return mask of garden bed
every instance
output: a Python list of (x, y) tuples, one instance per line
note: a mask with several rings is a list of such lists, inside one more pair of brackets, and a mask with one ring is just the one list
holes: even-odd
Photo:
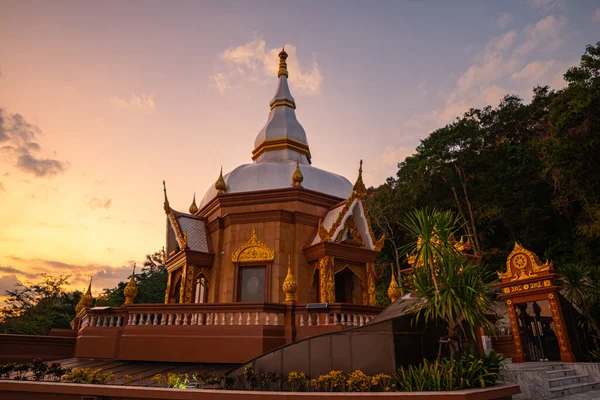
[(119, 399), (124, 400), (151, 399), (192, 400), (212, 399), (219, 400), (239, 400), (248, 398), (276, 400), (283, 399), (324, 399), (333, 397), (342, 398), (354, 398), (363, 400), (382, 399), (408, 400), (417, 398), (421, 400), (429, 399), (436, 400), (506, 400), (521, 392), (517, 384), (500, 384), (484, 389), (470, 389), (447, 392), (374, 392), (365, 393), (315, 392), (273, 392), (251, 391), (195, 389), (175, 389), (106, 385), (96, 385), (48, 382), (19, 381), (3, 380), (0, 384), (0, 398), (7, 398), (13, 400), (55, 399), (68, 400), (81, 400), (83, 396), (105, 400)]

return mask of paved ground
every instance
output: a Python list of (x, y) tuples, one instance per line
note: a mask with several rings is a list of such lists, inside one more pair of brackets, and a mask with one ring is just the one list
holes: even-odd
[(564, 397), (561, 397), (560, 400), (596, 400), (600, 399), (600, 390), (598, 391), (592, 391), (584, 393), (577, 394)]

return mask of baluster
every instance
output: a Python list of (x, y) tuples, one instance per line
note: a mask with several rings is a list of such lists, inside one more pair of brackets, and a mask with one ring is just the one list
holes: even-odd
[(188, 325), (188, 315), (187, 313), (183, 313), (182, 316), (182, 325)]
[(106, 316), (102, 316), (102, 318), (101, 327), (105, 327), (106, 325)]
[(274, 318), (274, 324), (275, 326), (279, 326), (279, 313), (275, 313)]
[(90, 322), (89, 326), (92, 327), (94, 327), (95, 326), (94, 315), (91, 315), (90, 318)]
[(259, 325), (260, 323), (260, 317), (259, 312), (256, 312), (255, 321), (255, 325)]
[(158, 325), (158, 318), (159, 314), (155, 313), (153, 315), (153, 321), (152, 325)]
[(204, 313), (200, 313), (199, 316), (198, 325), (204, 325)]
[(359, 317), (359, 326), (363, 326), (364, 324), (364, 316), (362, 313)]
[(151, 314), (148, 313), (144, 315), (146, 315), (145, 325), (150, 325), (151, 323)]
[(327, 313), (325, 315), (325, 325), (329, 325), (329, 319), (330, 315), (331, 314)]
[(303, 326), (304, 326), (304, 314), (300, 314), (300, 324), (298, 325)]
[(123, 316), (117, 316), (116, 319), (116, 327), (121, 327), (122, 323), (122, 322), (124, 318)]
[(317, 313), (316, 316), (316, 325), (319, 326), (320, 326), (321, 313)]
[(167, 315), (166, 313), (162, 313), (161, 316), (160, 326), (161, 325), (166, 325), (168, 316)]
[(251, 319), (250, 315), (250, 312), (247, 312), (247, 318), (246, 325), (250, 325), (250, 317)]
[(132, 325), (132, 314), (128, 314), (127, 325)]
[(206, 316), (206, 325), (212, 325), (212, 313), (207, 313)]
[(307, 314), (308, 326), (312, 326), (313, 325), (312, 320), (312, 314), (308, 313), (310, 314)]
[(222, 313), (221, 325), (226, 325), (226, 313)]
[(172, 325), (173, 323), (173, 314), (171, 313), (169, 313), (167, 319), (167, 325)]
[(179, 325), (181, 316), (179, 313), (176, 313), (175, 316), (175, 321), (174, 325)]
[(213, 325), (219, 325), (219, 313), (214, 313), (214, 318)]
[(354, 326), (358, 326), (359, 325), (358, 322), (358, 315), (356, 314), (353, 315)]
[(243, 323), (243, 313), (241, 312), (239, 312), (238, 323), (239, 326), (240, 324), (240, 327)]
[(230, 316), (229, 326), (230, 325), (234, 325), (234, 313), (232, 312)]
[(268, 313), (265, 313), (265, 325), (270, 325), (270, 313), (266, 312)]
[(116, 326), (115, 318), (116, 317), (111, 315), (110, 317), (109, 315), (108, 327)]

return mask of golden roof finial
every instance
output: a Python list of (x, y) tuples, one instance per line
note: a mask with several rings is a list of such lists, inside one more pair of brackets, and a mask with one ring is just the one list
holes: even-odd
[(216, 189), (218, 193), (222, 193), (226, 191), (227, 187), (223, 177), (222, 170), (222, 165), (221, 167), (220, 174), (215, 184), (215, 189)]
[(161, 251), (161, 255), (163, 263), (163, 265), (166, 265), (167, 261), (167, 256), (164, 246), (163, 246)]
[(282, 286), (283, 291), (286, 295), (285, 301), (295, 301), (295, 294), (297, 290), (297, 284), (293, 276), (291, 268), (291, 255), (288, 255), (288, 269), (286, 277)]
[(190, 204), (189, 210), (190, 214), (195, 214), (198, 210), (198, 208), (195, 201), (195, 194), (194, 192), (193, 201), (191, 205)]
[(391, 265), (391, 280), (388, 288), (387, 293), (392, 303), (396, 301), (402, 294), (402, 290), (397, 281), (394, 273), (394, 269), (393, 264), (389, 264)]
[(133, 301), (135, 297), (136, 297), (138, 293), (138, 289), (135, 282), (135, 268), (136, 264), (134, 263), (133, 267), (133, 271), (129, 281), (124, 290), (125, 299), (126, 299), (124, 304), (133, 304)]
[(299, 167), (299, 161), (297, 161), (295, 170), (292, 176), (292, 182), (294, 187), (298, 187), (302, 186), (302, 183), (304, 179), (303, 175)]
[(357, 179), (353, 187), (353, 191), (361, 198), (365, 198), (366, 196), (366, 188), (363, 181), (362, 174), (363, 170), (362, 169), (363, 162), (364, 161), (360, 160), (359, 174)]
[(163, 179), (164, 202), (164, 208), (165, 212), (168, 212), (170, 208), (170, 207), (167, 195), (165, 179), (164, 181)]
[(284, 46), (279, 54), (279, 63), (278, 78), (282, 75), (288, 76), (287, 64), (286, 60), (288, 56), (288, 55), (285, 51)]
[(93, 277), (91, 277), (90, 280), (88, 287), (85, 293), (83, 294), (75, 308), (76, 314), (77, 316), (84, 309), (89, 307), (91, 306), (93, 302), (93, 298), (91, 292), (91, 286)]

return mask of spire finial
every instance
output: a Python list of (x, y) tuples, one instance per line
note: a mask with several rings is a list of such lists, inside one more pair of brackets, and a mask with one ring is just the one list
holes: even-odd
[(194, 192), (193, 201), (191, 205), (190, 204), (189, 210), (190, 214), (195, 214), (198, 210), (198, 208), (195, 201), (195, 194)]
[(286, 60), (288, 56), (287, 52), (285, 50), (282, 46), (282, 50), (279, 54), (279, 63), (278, 78), (282, 75), (288, 76), (287, 64)]
[(402, 293), (402, 289), (398, 283), (395, 276), (394, 271), (394, 265), (390, 263), (391, 269), (391, 279), (390, 283), (388, 287), (387, 293), (392, 303), (395, 302), (397, 298), (401, 297)]
[(362, 169), (363, 162), (364, 161), (360, 160), (359, 174), (357, 179), (353, 187), (353, 191), (361, 198), (365, 198), (366, 196), (366, 188), (363, 181), (362, 174), (363, 170)]
[(164, 206), (165, 212), (169, 212), (167, 211), (171, 208), (170, 207), (167, 195), (166, 186), (165, 180), (163, 180), (163, 184), (164, 200)]
[(77, 315), (86, 308), (90, 307), (91, 306), (93, 302), (93, 298), (91, 294), (91, 286), (93, 277), (90, 277), (90, 281), (87, 289), (85, 293), (83, 294), (75, 308), (76, 314)]
[(300, 187), (304, 179), (303, 175), (299, 167), (299, 162), (297, 159), (295, 171), (292, 176), (292, 183), (294, 187)]
[(137, 295), (138, 294), (138, 290), (135, 281), (135, 270), (136, 264), (134, 261), (132, 274), (128, 283), (124, 289), (124, 294), (126, 299), (124, 304), (133, 304), (133, 300)]
[(295, 296), (297, 289), (297, 284), (293, 276), (291, 266), (291, 255), (288, 255), (288, 269), (286, 277), (282, 286), (283, 291), (286, 295), (285, 301), (295, 301)]
[(221, 167), (220, 174), (215, 184), (215, 188), (219, 194), (225, 192), (227, 187), (223, 177), (222, 170), (222, 165)]

